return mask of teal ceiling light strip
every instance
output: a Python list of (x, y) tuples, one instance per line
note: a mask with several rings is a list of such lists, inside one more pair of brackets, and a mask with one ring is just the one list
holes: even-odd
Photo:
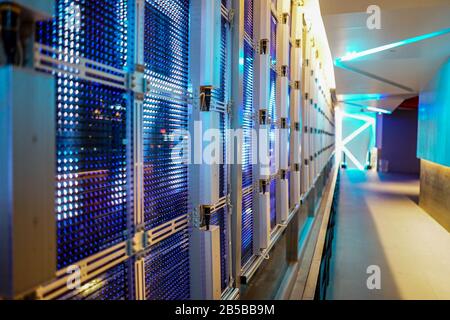
[(381, 108), (371, 107), (367, 107), (367, 110), (375, 112), (382, 114), (392, 114), (392, 112)]
[(385, 45), (367, 50), (359, 52), (353, 52), (349, 53), (342, 57), (336, 60), (336, 64), (339, 64), (341, 62), (346, 62), (360, 58), (366, 56), (380, 52), (403, 46), (418, 42), (440, 36), (450, 33), (450, 28), (422, 35)]
[(379, 94), (373, 93), (375, 94), (349, 94), (339, 95), (338, 98), (339, 102), (347, 102), (366, 101), (379, 101), (384, 99), (389, 96), (386, 94)]
[(415, 95), (410, 93), (406, 94), (398, 94), (378, 93), (370, 93), (366, 94), (346, 94), (338, 95), (337, 97), (339, 102), (344, 102), (375, 101), (379, 101), (384, 100), (389, 98), (408, 99), (414, 97), (415, 97)]
[(369, 106), (364, 105), (350, 102), (341, 102), (343, 103), (347, 105), (348, 105), (360, 108), (365, 109), (368, 111), (375, 112), (381, 114), (392, 114), (392, 112), (388, 110), (380, 108)]
[[(362, 75), (396, 87), (411, 93), (416, 92), (413, 89), (392, 81), (388, 79), (383, 78), (371, 73), (350, 66), (344, 63), (355, 60), (359, 58), (395, 48), (419, 42), (425, 40), (441, 36), (450, 33), (450, 27), (445, 29), (422, 35), (410, 38), (389, 44), (366, 50), (358, 52), (352, 52), (348, 53), (344, 56), (335, 60), (335, 66), (353, 72), (357, 73)], [(380, 100), (376, 96), (374, 100)], [(366, 100), (372, 100), (371, 98)]]

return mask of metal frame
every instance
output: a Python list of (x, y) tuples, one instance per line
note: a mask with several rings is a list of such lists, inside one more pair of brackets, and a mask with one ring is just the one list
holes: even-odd
[[(242, 129), (243, 121), (241, 114), (243, 103), (243, 79), (244, 75), (240, 60), (244, 55), (244, 38), (246, 35), (244, 31), (244, 0), (232, 0), (233, 17), (232, 24), (232, 75), (232, 98), (233, 104), (231, 118), (231, 129)], [(234, 147), (233, 154), (235, 158), (231, 167), (231, 193), (232, 215), (231, 221), (232, 247), (232, 274), (234, 281), (234, 288), (240, 288), (242, 244), (242, 201), (243, 197), (242, 186), (242, 165), (235, 161), (242, 158), (241, 147), (238, 143), (233, 143)]]
[[(87, 283), (108, 270), (135, 256), (134, 265), (134, 286), (135, 290), (134, 297), (139, 300), (145, 300), (145, 270), (142, 256), (152, 246), (176, 233), (186, 229), (188, 225), (188, 216), (184, 215), (146, 232), (143, 231), (144, 216), (143, 209), (143, 147), (142, 136), (143, 132), (142, 121), (143, 102), (145, 94), (152, 93), (163, 95), (170, 94), (172, 98), (173, 93), (165, 93), (145, 80), (144, 71), (144, 13), (145, 0), (135, 0), (128, 5), (133, 7), (136, 14), (135, 25), (135, 57), (131, 73), (80, 57), (69, 55), (47, 46), (35, 44), (35, 68), (40, 71), (56, 74), (65, 74), (72, 75), (84, 80), (92, 81), (127, 91), (134, 95), (133, 145), (134, 171), (133, 191), (134, 197), (133, 201), (134, 207), (132, 228), (136, 232), (130, 235), (129, 240), (116, 245), (76, 263), (81, 268), (81, 283)], [(41, 299), (55, 299), (71, 292), (66, 285), (69, 275), (65, 268), (56, 272), (55, 280), (36, 289), (36, 296)], [(73, 58), (74, 63), (65, 62), (61, 59), (53, 58), (58, 57)], [(179, 95), (179, 100), (190, 101), (190, 96)]]
[[(78, 262), (77, 265), (80, 269), (81, 273), (81, 283), (85, 284), (106, 271), (127, 260), (129, 257), (127, 253), (127, 242), (122, 242), (101, 252), (91, 256), (88, 258)], [(56, 279), (52, 282), (36, 289), (36, 295), (38, 299), (49, 300), (56, 299), (61, 296), (66, 294), (70, 291), (67, 287), (67, 282), (70, 276), (64, 269), (56, 273)]]
[[(201, 170), (201, 165), (191, 165), (189, 171), (189, 191), (190, 197), (193, 207), (193, 228), (201, 228), (201, 210), (202, 206), (207, 205), (212, 215), (222, 208), (226, 207), (227, 220), (226, 232), (227, 242), (231, 253), (235, 240), (232, 236), (232, 228), (234, 216), (230, 213), (232, 205), (230, 192), (232, 191), (230, 164), (224, 164), (226, 185), (224, 186), (225, 190), (225, 195), (221, 197), (219, 196), (218, 200), (208, 204), (202, 203), (199, 194), (204, 183), (199, 179)], [(194, 133), (193, 122), (200, 120), (200, 112), (199, 101), (201, 92), (198, 90), (202, 85), (202, 74), (206, 71), (200, 67), (200, 62), (197, 63), (198, 59), (199, 46), (203, 39), (199, 39), (199, 34), (192, 33), (191, 36), (191, 51), (190, 55), (191, 73), (191, 80), (193, 89), (192, 102), (192, 110), (189, 120), (189, 132)], [(221, 4), (221, 18), (227, 23), (227, 41), (226, 55), (227, 62), (225, 81), (231, 84), (232, 75), (229, 70), (232, 60), (232, 53), (231, 26), (234, 22), (234, 11)], [(225, 96), (225, 101), (218, 101), (213, 95), (211, 98), (211, 104), (208, 111), (223, 116), (227, 128), (231, 126), (231, 115), (233, 103), (231, 101), (231, 89), (229, 85)], [(228, 287), (221, 294), (226, 297), (233, 289), (234, 276), (232, 255), (227, 255), (227, 267), (230, 272), (230, 277), (228, 281)], [(198, 268), (197, 263), (191, 259), (191, 268)], [(219, 186), (220, 180), (218, 176), (216, 181), (211, 181)], [(226, 139), (223, 143), (227, 149), (228, 142)], [(228, 155), (224, 153), (224, 157)]]
[(276, 108), (277, 116), (277, 127), (279, 131), (279, 146), (274, 148), (280, 153), (276, 157), (278, 160), (279, 170), (277, 178), (276, 191), (277, 210), (276, 215), (277, 224), (284, 224), (288, 218), (289, 206), (289, 189), (288, 176), (290, 169), (288, 164), (290, 156), (287, 146), (289, 139), (289, 116), (288, 112), (289, 96), (289, 71), (291, 67), (289, 63), (290, 50), (289, 49), (291, 34), (290, 30), (291, 8), (291, 0), (278, 0), (277, 4), (278, 8), (277, 47), (277, 70), (278, 74), (277, 81), (277, 104)]
[(302, 33), (302, 21), (303, 17), (300, 3), (293, 3), (292, 12), (292, 20), (291, 41), (292, 48), (291, 51), (291, 91), (290, 100), (291, 134), (290, 147), (291, 151), (290, 155), (291, 169), (290, 200), (290, 206), (292, 207), (299, 204), (301, 192), (301, 169), (302, 165), (301, 154), (302, 150), (301, 146), (302, 132), (302, 109), (303, 105), (301, 87), (302, 83), (301, 78), (303, 70), (303, 61), (302, 48), (303, 44)]
[[(270, 240), (270, 212), (262, 212), (262, 204), (271, 201), (266, 198), (271, 196), (267, 189), (270, 178), (270, 169), (265, 166), (261, 165), (261, 133), (263, 129), (268, 130), (268, 122), (270, 75), (270, 32), (271, 0), (255, 1), (254, 33), (256, 46), (255, 65), (254, 102), (257, 121), (254, 128), (259, 132), (258, 165), (255, 167), (253, 180), (256, 184), (254, 185), (253, 196), (255, 200), (253, 205), (254, 219), (254, 251), (256, 255), (269, 246)], [(269, 136), (267, 130), (264, 139), (267, 144), (263, 147), (268, 147)], [(252, 262), (243, 270), (242, 274), (245, 275), (248, 269), (252, 269)], [(268, 157), (268, 150), (264, 150), (266, 151)]]

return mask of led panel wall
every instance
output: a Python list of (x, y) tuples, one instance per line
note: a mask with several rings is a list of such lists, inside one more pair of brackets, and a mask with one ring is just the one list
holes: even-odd
[[(75, 76), (57, 74), (57, 140), (56, 205), (55, 209), (57, 228), (57, 253), (58, 269), (64, 268), (126, 239), (127, 221), (127, 177), (126, 126), (128, 107), (128, 96), (125, 91), (101, 84), (80, 79)], [(56, 0), (55, 17), (52, 22), (39, 24), (37, 30), (37, 41), (57, 49), (62, 53), (54, 57), (62, 61), (75, 62), (80, 57), (122, 70), (126, 67), (128, 54), (127, 39), (127, 0), (102, 1), (84, 0)]]
[[(84, 281), (80, 288), (57, 294), (58, 299), (89, 300), (93, 299), (116, 300), (144, 297), (151, 300), (190, 299), (190, 263), (189, 232), (196, 222), (189, 219), (194, 209), (189, 199), (195, 199), (196, 183), (189, 184), (190, 169), (182, 155), (175, 159), (172, 154), (179, 131), (188, 130), (195, 99), (190, 81), (189, 51), (190, 47), (190, 0), (144, 0), (143, 12), (134, 12), (137, 2), (130, 0), (55, 0), (55, 17), (51, 22), (39, 23), (36, 33), (37, 41), (47, 48), (56, 63), (48, 68), (56, 70), (57, 134), (55, 185), (55, 222), (57, 226), (57, 265), (59, 272), (56, 280), (62, 280), (65, 268), (88, 260), (106, 262), (110, 265)], [(244, 0), (244, 31), (243, 56), (239, 66), (232, 66), (232, 30), (229, 20), (232, 0), (221, 0), (220, 85), (212, 91), (212, 112), (220, 113), (221, 148), (219, 172), (219, 202), (213, 206), (211, 223), (220, 227), (221, 288), (224, 293), (231, 285), (233, 236), (231, 231), (230, 172), (227, 157), (230, 145), (226, 131), (230, 126), (230, 109), (237, 106), (231, 102), (231, 68), (243, 68), (243, 83), (242, 126), (244, 133), (242, 160), (242, 267), (247, 267), (258, 252), (254, 252), (254, 213), (255, 204), (252, 131), (258, 118), (254, 103), (255, 59), (257, 52), (254, 40), (254, 0)], [(268, 109), (270, 124), (270, 220), (272, 232), (277, 228), (277, 201), (278, 150), (276, 132), (280, 125), (276, 104), (281, 93), (278, 83), (281, 75), (277, 50), (277, 18), (273, 12), (270, 19), (270, 99)], [(143, 71), (149, 87), (142, 104), (142, 123), (133, 123), (141, 113), (134, 114), (141, 98), (139, 92), (135, 95), (125, 79), (121, 86), (107, 81), (100, 75), (96, 81), (86, 76), (85, 69), (94, 70), (97, 74), (131, 77), (140, 71), (134, 57), (134, 40), (143, 31)], [(143, 224), (136, 227), (133, 217), (141, 212), (134, 212), (135, 153), (143, 147)], [(318, 123), (313, 125), (318, 144), (316, 153), (320, 154), (332, 148), (331, 120), (319, 116)], [(168, 230), (160, 239), (156, 236), (141, 246), (132, 243), (141, 236), (147, 240), (160, 230)], [(170, 229), (174, 220), (189, 221), (188, 226)], [(134, 130), (142, 130), (142, 145), (135, 145)], [(319, 111), (322, 115), (328, 101), (319, 101)], [(144, 272), (142, 284), (136, 283), (135, 276)], [(143, 13), (142, 30), (135, 19)], [(70, 64), (83, 71), (69, 72)], [(277, 0), (272, 0), (273, 9), (277, 9)], [(44, 290), (47, 296), (56, 296)]]
[[(145, 7), (145, 37), (144, 41), (145, 75), (151, 86), (151, 93), (146, 95), (143, 108), (144, 172), (144, 211), (145, 229), (150, 230), (156, 229), (163, 224), (188, 213), (188, 166), (179, 159), (172, 159), (172, 154), (174, 142), (172, 138), (178, 130), (188, 130), (188, 108), (189, 54), (189, 0), (147, 0)], [(189, 299), (189, 261), (188, 232), (183, 230), (156, 244), (150, 249), (145, 260), (147, 299), (157, 300), (172, 299)]]
[(242, 256), (241, 261), (243, 266), (253, 257), (253, 188), (252, 139), (252, 132), (255, 126), (253, 116), (255, 111), (253, 103), (254, 81), (254, 64), (255, 50), (253, 46), (253, 22), (253, 0), (244, 0), (244, 29), (245, 33), (244, 40), (244, 64), (243, 91), (244, 95), (243, 100), (243, 123), (242, 127), (244, 135), (243, 139), (242, 168), (242, 187), (244, 192), (242, 202)]
[(132, 293), (130, 291), (131, 289), (129, 285), (129, 275), (130, 269), (127, 262), (124, 262), (108, 270), (94, 280), (89, 282), (76, 291), (60, 298), (62, 300), (127, 300)]
[(145, 266), (146, 298), (149, 300), (184, 300), (189, 299), (190, 286), (189, 277), (189, 241), (188, 230), (186, 229), (177, 233), (151, 247), (145, 259)]
[(187, 98), (188, 83), (189, 0), (167, 1), (156, 1), (148, 0), (145, 7), (145, 38), (144, 42), (145, 62), (145, 74), (153, 90), (162, 92), (157, 94), (149, 94), (145, 96), (143, 117), (144, 137), (144, 210), (146, 228), (150, 229), (188, 213), (188, 170), (187, 165), (172, 159), (172, 149), (174, 143), (171, 138), (176, 130), (188, 130), (188, 103), (177, 97), (177, 93)]

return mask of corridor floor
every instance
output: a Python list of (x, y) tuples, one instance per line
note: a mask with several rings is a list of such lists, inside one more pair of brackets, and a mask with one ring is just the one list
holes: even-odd
[[(337, 215), (333, 254), (330, 270), (330, 282), (326, 299), (450, 299), (450, 234), (424, 211), (418, 206), (419, 182), (417, 177), (405, 175), (384, 175), (373, 172), (364, 172), (353, 170), (341, 171), (339, 209)], [(367, 272), (369, 266), (378, 266), (381, 272), (381, 289), (369, 290), (366, 282), (370, 276)]]

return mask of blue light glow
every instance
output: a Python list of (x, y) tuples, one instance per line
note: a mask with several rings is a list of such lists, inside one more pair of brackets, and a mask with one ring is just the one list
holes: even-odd
[(385, 114), (390, 114), (393, 112), (384, 109), (373, 107), (367, 107), (367, 110), (380, 113)]
[[(252, 117), (255, 111), (253, 102), (254, 72), (253, 59), (254, 61), (255, 51), (249, 41), (245, 38), (244, 42), (243, 59), (243, 109), (242, 107), (243, 120), (242, 127), (244, 131), (244, 139), (242, 147), (242, 189), (251, 187), (253, 184), (253, 168), (252, 164), (253, 150), (253, 142), (251, 136), (251, 132), (254, 127), (254, 121)], [(251, 193), (242, 196), (242, 247), (241, 245), (242, 254), (241, 265), (244, 266), (252, 257), (255, 254), (253, 250), (253, 219), (253, 197)], [(253, 1), (245, 1), (246, 29), (246, 33), (252, 33), (253, 27), (253, 19), (252, 15)]]
[(402, 46), (418, 42), (436, 37), (450, 33), (450, 28), (442, 30), (403, 40), (389, 44), (363, 51), (359, 52), (352, 52), (348, 53), (344, 56), (336, 60), (336, 65), (338, 65), (342, 62), (350, 61), (366, 56), (376, 53), (388, 50)]
[(372, 93), (374, 94), (347, 94), (338, 96), (339, 101), (344, 102), (365, 101), (379, 101), (384, 99), (388, 97), (390, 95), (384, 94)]
[[(368, 146), (367, 151), (368, 152), (375, 146), (376, 126), (376, 120), (373, 116), (364, 114), (354, 114), (343, 112), (339, 108), (336, 115), (337, 123), (336, 134), (337, 152), (339, 156), (338, 160), (340, 163), (343, 159), (341, 157), (344, 153), (348, 159), (355, 165), (357, 169), (362, 171), (365, 170), (364, 166), (358, 158), (352, 151), (353, 150), (349, 145), (354, 139), (358, 137), (362, 134), (367, 134), (367, 130), (371, 129), (370, 142)], [(343, 126), (343, 119), (351, 119), (365, 122), (364, 124), (358, 127), (358, 129), (352, 131), (349, 135), (344, 138), (342, 130)]]

